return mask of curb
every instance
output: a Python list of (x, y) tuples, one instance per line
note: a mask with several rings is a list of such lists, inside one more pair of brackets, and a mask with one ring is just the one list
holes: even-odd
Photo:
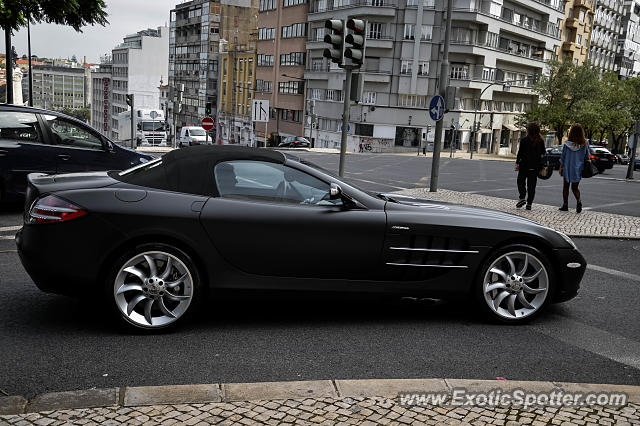
[(506, 392), (521, 390), (538, 393), (559, 390), (566, 392), (587, 394), (608, 392), (625, 393), (628, 397), (628, 402), (640, 404), (640, 386), (605, 384), (595, 384), (543, 381), (473, 380), (462, 379), (366, 379), (362, 380), (328, 380), (181, 385), (112, 388), (50, 393), (40, 394), (28, 402), (23, 396), (10, 396), (0, 398), (0, 415), (14, 415), (46, 411), (108, 407), (118, 406), (125, 407), (159, 405), (196, 404), (245, 401), (276, 400), (319, 398), (377, 397), (395, 398), (402, 392), (439, 392), (451, 394), (454, 390), (463, 388), (470, 392), (487, 392), (499, 390)]

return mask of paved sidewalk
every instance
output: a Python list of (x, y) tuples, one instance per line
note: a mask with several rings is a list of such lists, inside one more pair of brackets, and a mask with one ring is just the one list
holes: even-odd
[(524, 207), (519, 209), (515, 207), (516, 201), (497, 197), (440, 189), (436, 192), (429, 192), (428, 188), (416, 188), (399, 191), (397, 193), (438, 201), (443, 201), (458, 204), (488, 208), (514, 214), (534, 220), (544, 225), (565, 233), (570, 236), (577, 237), (620, 238), (640, 239), (640, 217), (628, 216), (585, 210), (578, 214), (573, 209), (567, 212), (560, 212), (556, 206), (533, 204), (532, 210), (528, 211)]
[[(205, 425), (209, 424), (330, 425), (422, 425), (426, 424), (519, 425), (523, 424), (542, 425), (552, 424), (571, 425), (596, 424), (604, 425), (640, 424), (640, 387), (540, 382), (482, 381), (451, 379), (411, 379), (405, 380), (387, 379), (383, 380), (327, 380), (317, 381), (152, 387), (94, 390), (41, 395), (31, 401), (24, 412), (0, 415), (0, 424), (17, 425), (60, 425), (67, 424), (90, 425)], [(588, 405), (567, 406), (550, 404), (526, 407), (520, 405), (454, 404), (450, 402), (453, 394), (463, 388), (474, 395), (521, 390), (532, 395), (555, 392), (588, 394), (623, 393), (629, 398), (624, 405), (615, 407)], [(408, 391), (443, 394), (448, 398), (447, 402), (435, 404), (404, 404), (398, 395)], [(4, 401), (0, 397), (0, 411)]]

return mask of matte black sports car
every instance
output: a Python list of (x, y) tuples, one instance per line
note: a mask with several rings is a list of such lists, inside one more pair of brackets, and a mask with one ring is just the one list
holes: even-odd
[[(98, 290), (122, 322), (141, 329), (158, 329), (178, 323), (202, 301), (204, 291), (225, 288), (286, 289), (392, 292), (444, 298), (471, 295), (490, 317), (514, 324), (535, 317), (548, 303), (565, 301), (575, 296), (587, 264), (568, 236), (523, 218), (504, 213), (388, 194), (368, 193), (306, 162), (276, 151), (236, 147), (199, 146), (170, 152), (163, 157), (125, 171), (59, 175), (30, 174), (24, 225), (16, 238), (21, 261), (40, 290), (81, 296)], [(294, 262), (282, 253), (299, 253)]]

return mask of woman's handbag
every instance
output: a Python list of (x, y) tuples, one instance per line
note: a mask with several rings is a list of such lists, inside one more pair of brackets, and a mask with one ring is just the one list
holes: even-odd
[(553, 167), (549, 165), (549, 162), (547, 158), (543, 167), (539, 172), (538, 177), (539, 179), (546, 180), (550, 178), (553, 174), (554, 169)]
[(584, 165), (582, 173), (582, 178), (589, 178), (599, 173), (599, 172), (597, 168), (592, 162), (588, 161), (587, 160)]

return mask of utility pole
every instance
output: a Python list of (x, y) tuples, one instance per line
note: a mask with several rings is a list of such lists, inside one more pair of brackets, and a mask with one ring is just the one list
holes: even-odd
[(5, 74), (6, 82), (6, 104), (13, 104), (14, 97), (13, 94), (13, 61), (12, 54), (11, 37), (12, 31), (8, 24), (4, 27), (5, 33), (5, 45), (6, 53), (5, 60), (6, 76)]
[(130, 107), (130, 116), (131, 138), (131, 148), (134, 149), (136, 148), (134, 141), (135, 141), (134, 124), (135, 117), (134, 112), (134, 94), (126, 94), (126, 102)]
[[(449, 51), (451, 27), (451, 17), (453, 4), (453, 0), (447, 0), (446, 22), (445, 39), (443, 57), (440, 74), (439, 85), (439, 90), (440, 96), (445, 97), (449, 81)], [(436, 121), (436, 130), (432, 163), (430, 185), (430, 192), (436, 192), (437, 190), (440, 158), (442, 138), (443, 120)], [(449, 104), (448, 99), (445, 103)]]
[(27, 25), (28, 47), (28, 72), (29, 102), (29, 106), (33, 107), (33, 92), (32, 88), (33, 84), (32, 67), (31, 50), (30, 27), (30, 18), (28, 15)]
[(346, 74), (345, 87), (343, 94), (344, 101), (343, 106), (343, 110), (340, 153), (339, 170), (339, 176), (343, 177), (344, 173), (344, 167), (347, 143), (348, 128), (350, 109), (351, 78), (352, 74), (353, 66), (349, 65), (345, 65)]
[(638, 147), (638, 140), (640, 137), (640, 121), (636, 121), (635, 124), (634, 140), (630, 155), (627, 173), (626, 178), (629, 179), (633, 179), (633, 174), (635, 162), (635, 157), (636, 151)]

